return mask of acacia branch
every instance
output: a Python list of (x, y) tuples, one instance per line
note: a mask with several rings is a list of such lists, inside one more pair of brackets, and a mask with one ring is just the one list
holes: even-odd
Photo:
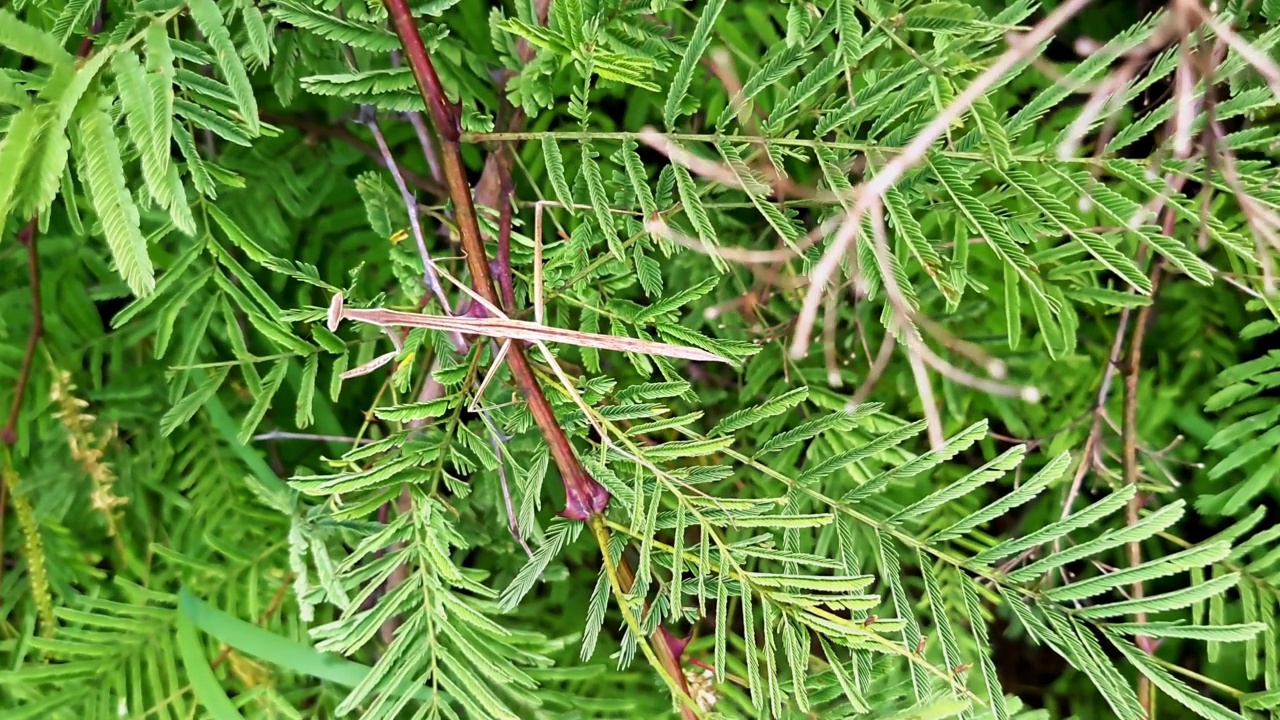
[[(459, 145), (460, 131), (457, 107), (448, 101), (433, 64), (420, 35), (406, 0), (385, 0), (389, 15), (423, 99), (429, 109), (439, 140), (444, 176), (453, 205), (464, 252), (474, 288), (480, 296), (495, 307), (502, 307), (489, 268), (488, 258), (475, 213), (470, 184), (467, 180)], [(543, 392), (520, 345), (513, 342), (506, 356), (506, 361), (519, 388), (528, 403), (532, 415), (547, 443), (564, 482), (566, 502), (562, 516), (583, 521), (605, 510), (610, 495), (582, 466)]]

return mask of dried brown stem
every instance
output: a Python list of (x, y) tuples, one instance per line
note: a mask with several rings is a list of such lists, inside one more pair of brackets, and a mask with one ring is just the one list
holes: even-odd
[[(360, 112), (361, 120), (373, 135), (384, 164), (392, 175), (404, 203), (410, 226), (423, 266), (423, 275), (424, 283), (440, 304), (445, 314), (452, 315), (452, 309), (434, 269), (434, 264), (427, 249), (418, 211), (417, 201), (409, 188), (380, 127), (376, 118), (376, 110), (371, 106), (364, 106)], [(463, 344), (460, 338), (453, 337), (454, 346), (460, 348)]]
[[(457, 109), (449, 103), (406, 0), (385, 0), (389, 15), (425, 103), (429, 109), (439, 139), (443, 171), (453, 205), (467, 263), (475, 290), (492, 305), (499, 306), (500, 301), (492, 279), (459, 146), (460, 131)], [(566, 497), (564, 516), (575, 520), (585, 520), (604, 511), (610, 495), (582, 466), (535, 377), (522, 348), (513, 344), (505, 359), (519, 387), (561, 473)]]
[(17, 240), (27, 248), (29, 278), (32, 303), (32, 325), (29, 332), (22, 362), (15, 386), (14, 395), (6, 424), (0, 431), (0, 442), (7, 446), (11, 446), (17, 442), (17, 426), (25, 393), (33, 367), (35, 351), (44, 333), (38, 254), (38, 217), (33, 217), (18, 233)]

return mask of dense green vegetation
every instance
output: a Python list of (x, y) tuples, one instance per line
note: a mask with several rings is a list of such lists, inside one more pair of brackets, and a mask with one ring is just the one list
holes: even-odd
[(1263, 718), (1280, 706), (1280, 451), (1277, 261), (1280, 1), (981, 3), (970, 0), (508, 0), (19, 0), (0, 8), (0, 576), (0, 714), (3, 718), (1019, 718)]

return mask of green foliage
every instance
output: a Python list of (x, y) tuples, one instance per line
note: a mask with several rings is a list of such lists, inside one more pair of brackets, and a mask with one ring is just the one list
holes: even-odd
[[(1242, 44), (1275, 55), (1277, 3), (1228, 3), (1186, 43), (1224, 41), (1210, 79), (1165, 34), (1168, 11), (1129, 20), (1080, 57), (1067, 29), (990, 82), (916, 157), (903, 152), (1048, 10), (1029, 2), (851, 0), (709, 2), (415, 0), (407, 4), (462, 131), (460, 156), (496, 273), (509, 255), (514, 319), (543, 323), (559, 341), (525, 351), (570, 452), (611, 497), (607, 512), (585, 524), (561, 516), (564, 446), (535, 414), (502, 340), (358, 322), (372, 308), (479, 316), (467, 279), (448, 133), (433, 132), (416, 74), (380, 2), (28, 0), (0, 13), (0, 407), (16, 409), (2, 452), (0, 616), (0, 703), (6, 718), (188, 717), (549, 718), (553, 717), (1148, 718), (1262, 718), (1279, 706), (1277, 488), (1275, 241), (1277, 212), (1274, 77)], [(574, 345), (574, 332), (705, 349), (725, 365)], [(885, 174), (899, 179), (871, 200), (859, 188)], [(1115, 94), (1095, 113), (1088, 94), (1101, 87)]]

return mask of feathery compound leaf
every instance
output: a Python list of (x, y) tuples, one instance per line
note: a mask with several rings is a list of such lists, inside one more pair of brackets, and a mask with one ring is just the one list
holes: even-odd
[(827, 84), (837, 78), (845, 66), (841, 53), (831, 53), (826, 55), (813, 70), (805, 75), (801, 81), (787, 91), (786, 95), (771, 112), (768, 121), (769, 127), (779, 127), (797, 111), (801, 105), (812, 97)]
[(649, 185), (648, 175), (643, 162), (636, 151), (637, 144), (633, 141), (627, 140), (623, 144), (619, 152), (620, 157), (633, 191), (646, 219), (652, 218), (658, 211), (656, 203)]
[(1157, 638), (1177, 638), (1221, 642), (1241, 642), (1254, 638), (1266, 628), (1265, 624), (1259, 622), (1240, 624), (1214, 625), (1190, 625), (1174, 622), (1146, 622), (1144, 623), (1125, 623), (1109, 624), (1106, 629), (1116, 633), (1128, 635), (1141, 635)]
[(260, 130), (257, 101), (245, 67), (240, 59), (220, 11), (213, 0), (190, 0), (188, 6), (192, 17), (215, 53), (217, 64), (233, 94), (242, 120), (251, 134), (257, 135)]
[(15, 193), (19, 188), (19, 181), (35, 146), (38, 138), (46, 123), (46, 113), (39, 108), (32, 106), (23, 109), (11, 118), (7, 133), (0, 143), (0, 231), (4, 228)]
[(713, 276), (705, 279), (690, 287), (681, 290), (670, 296), (661, 299), (640, 311), (634, 318), (635, 323), (642, 324), (659, 318), (670, 313), (674, 313), (682, 307), (705, 295), (715, 288), (719, 279)]
[(770, 399), (761, 404), (738, 411), (724, 418), (711, 430), (710, 435), (730, 434), (736, 431), (771, 417), (785, 413), (808, 398), (809, 390), (808, 386), (802, 386)]
[(688, 170), (681, 165), (672, 165), (673, 170), (680, 199), (686, 213), (693, 225), (698, 236), (715, 262), (717, 267), (724, 273), (727, 269), (727, 264), (715, 253), (716, 241), (716, 233), (706, 209), (697, 190), (696, 186)]
[(229, 373), (229, 367), (222, 367), (214, 370), (212, 374), (198, 384), (192, 393), (173, 405), (160, 420), (160, 431), (163, 436), (169, 435), (177, 428), (187, 423), (208, 401), (217, 391)]
[(747, 78), (739, 92), (735, 93), (729, 104), (722, 112), (717, 121), (717, 130), (724, 131), (739, 112), (744, 112), (755, 97), (768, 87), (777, 82), (804, 63), (808, 55), (807, 51), (801, 45), (791, 45), (780, 44), (772, 46), (758, 68)]
[(340, 18), (298, 0), (277, 0), (270, 8), (271, 14), (294, 26), (302, 28), (339, 43), (375, 52), (387, 52), (400, 49), (400, 44), (394, 33), (382, 26), (355, 21), (348, 18)]
[(870, 586), (876, 579), (871, 576), (820, 576), (773, 573), (753, 573), (746, 574), (750, 583), (765, 587), (797, 589), (836, 593), (856, 593)]
[(118, 145), (109, 116), (101, 109), (97, 108), (84, 114), (80, 123), (81, 146), (79, 150), (80, 175), (88, 188), (118, 271), (135, 295), (141, 297), (150, 293), (155, 284), (154, 271), (145, 240), (139, 228), (139, 215), (128, 188)]
[[(167, 111), (169, 102), (163, 101), (157, 103), (152, 91), (152, 86), (141, 64), (133, 52), (121, 52), (112, 57), (113, 70), (131, 140), (140, 153), (143, 178), (149, 193), (159, 206), (168, 209), (176, 227), (191, 237), (196, 233), (195, 222), (187, 203), (182, 185), (171, 159), (168, 122), (162, 123), (154, 116), (156, 111)], [(162, 92), (171, 93), (171, 86), (164, 81)]]
[[(943, 447), (918, 456), (907, 462), (890, 469), (871, 479), (859, 487), (846, 494), (843, 498), (844, 502), (855, 503), (881, 492), (891, 480), (912, 478), (953, 458), (986, 436), (988, 428), (988, 422), (984, 420), (971, 426), (947, 441)], [(894, 432), (906, 432), (911, 431), (911, 435), (918, 434), (923, 427), (920, 421)]]
[(1119, 718), (1126, 720), (1143, 720), (1147, 717), (1127, 679), (1121, 674), (1111, 659), (1103, 651), (1093, 630), (1069, 618), (1056, 608), (1047, 608), (1045, 613), (1056, 632), (1056, 638), (1071, 650), (1066, 656), (1072, 664), (1085, 673)]
[(784, 432), (769, 437), (756, 453), (757, 457), (782, 450), (814, 437), (828, 430), (849, 430), (856, 427), (859, 421), (876, 413), (883, 407), (877, 403), (865, 403), (852, 410), (836, 412), (802, 424)]
[(1010, 235), (1008, 229), (987, 206), (968, 192), (969, 188), (961, 175), (951, 163), (940, 159), (928, 159), (928, 163), (970, 229), (982, 236), (986, 244), (999, 259), (1011, 266), (1032, 292), (1053, 309), (1058, 305), (1045, 295), (1033, 274), (1037, 269), (1026, 253)]
[[(889, 594), (898, 617), (904, 620), (902, 640), (907, 652), (912, 654), (920, 645), (922, 636), (917, 618), (911, 607), (911, 600), (907, 595), (903, 584), (899, 552), (895, 542), (881, 533), (877, 533), (876, 538), (883, 578), (889, 588)], [(920, 662), (911, 662), (910, 673), (914, 694), (917, 699), (923, 699), (928, 686), (928, 675)]]
[(1152, 287), (1150, 279), (1137, 268), (1133, 261), (1100, 235), (1078, 228), (1080, 221), (1060, 200), (1047, 191), (1030, 175), (1024, 171), (1011, 169), (1001, 172), (1003, 176), (1020, 195), (1035, 206), (1048, 219), (1057, 224), (1061, 231), (1077, 241), (1095, 258), (1141, 294), (1150, 294)]
[(965, 578), (961, 581), (965, 610), (970, 626), (975, 629), (973, 636), (976, 646), (979, 666), (987, 693), (994, 720), (1005, 720), (1009, 717), (1004, 695), (992, 656), (987, 634), (983, 632), (984, 622), (976, 581)]
[(269, 65), (271, 52), (271, 40), (262, 11), (247, 1), (242, 3), (239, 8), (247, 40), (246, 49), (258, 66), (263, 67)]
[(955, 668), (962, 664), (960, 650), (950, 616), (945, 605), (945, 601), (934, 565), (934, 559), (924, 552), (918, 552), (916, 558), (925, 589), (925, 595), (931, 608), (935, 624), (942, 641), (942, 652), (946, 667)]
[(724, 450), (732, 445), (734, 441), (733, 437), (701, 439), (682, 441), (672, 441), (645, 448), (645, 456), (654, 461), (666, 461), (681, 458), (697, 457), (715, 454)]
[(399, 405), (374, 409), (375, 414), (382, 419), (397, 422), (409, 422), (422, 421), (441, 416), (452, 406), (456, 406), (459, 399), (454, 395), (425, 402)]
[(656, 400), (680, 396), (690, 392), (691, 386), (687, 381), (676, 381), (656, 383), (643, 383), (629, 386), (618, 391), (617, 396), (618, 402), (636, 402)]
[(264, 379), (262, 390), (256, 397), (253, 405), (241, 423), (238, 438), (242, 444), (248, 444), (254, 432), (270, 408), (271, 404), (283, 381), (289, 364), (289, 360), (279, 360)]
[(1013, 154), (1008, 137), (996, 114), (995, 110), (988, 98), (983, 98), (973, 104), (972, 114), (992, 154), (996, 166), (1002, 168), (1007, 167), (1013, 164)]
[(942, 259), (925, 237), (921, 226), (912, 214), (905, 197), (899, 189), (892, 188), (884, 194), (885, 205), (889, 212), (890, 224), (897, 234), (905, 240), (907, 246), (920, 263), (926, 273), (946, 296), (953, 296), (956, 291), (950, 285), (949, 280), (942, 271)]
[(48, 102), (53, 111), (52, 117), (30, 159), (23, 182), (28, 189), (22, 208), (31, 213), (47, 212), (60, 187), (70, 145), (66, 137), (66, 131), (75, 111), (105, 65), (115, 52), (115, 46), (109, 45), (79, 65), (67, 64), (56, 66), (39, 94), (40, 99)]
[[(1088, 197), (1098, 209), (1110, 222), (1122, 227), (1131, 227), (1146, 214), (1146, 209), (1136, 202), (1093, 180), (1084, 172), (1069, 173), (1057, 168), (1051, 168), (1056, 175), (1066, 181), (1080, 197)], [(1211, 285), (1213, 281), (1213, 268), (1193, 253), (1179, 240), (1166, 236), (1158, 227), (1143, 225), (1135, 229), (1148, 244), (1177, 268), (1202, 285)]]
[(923, 431), (927, 423), (922, 420), (915, 423), (903, 426), (860, 446), (825, 459), (813, 467), (805, 469), (797, 480), (800, 485), (812, 484), (853, 463), (874, 456), (898, 445)]
[(748, 166), (737, 149), (727, 143), (717, 143), (717, 148), (752, 203), (781, 238), (792, 246), (804, 233), (779, 210), (767, 197), (771, 191), (769, 184)]
[(972, 567), (980, 567), (1000, 558), (1011, 556), (1037, 546), (1063, 537), (1075, 530), (1089, 526), (1123, 507), (1136, 492), (1135, 485), (1129, 485), (1118, 490), (1065, 519), (1046, 526), (1019, 538), (1008, 539), (974, 556), (967, 564)]
[(677, 120), (683, 115), (692, 112), (686, 101), (695, 70), (710, 41), (715, 21), (725, 5), (725, 0), (710, 0), (703, 9), (669, 89), (664, 106), (664, 120), (667, 127), (674, 131)]
[(1244, 720), (1243, 716), (1229, 710), (1217, 702), (1201, 695), (1173, 676), (1165, 669), (1151, 660), (1147, 653), (1127, 641), (1108, 633), (1108, 639), (1131, 663), (1159, 689), (1196, 714), (1208, 720)]
[(546, 534), (546, 542), (535, 551), (532, 558), (524, 565), (508, 587), (502, 593), (499, 603), (504, 612), (508, 612), (519, 604), (542, 575), (552, 560), (562, 551), (565, 546), (577, 538), (582, 528), (582, 523), (556, 520)]

